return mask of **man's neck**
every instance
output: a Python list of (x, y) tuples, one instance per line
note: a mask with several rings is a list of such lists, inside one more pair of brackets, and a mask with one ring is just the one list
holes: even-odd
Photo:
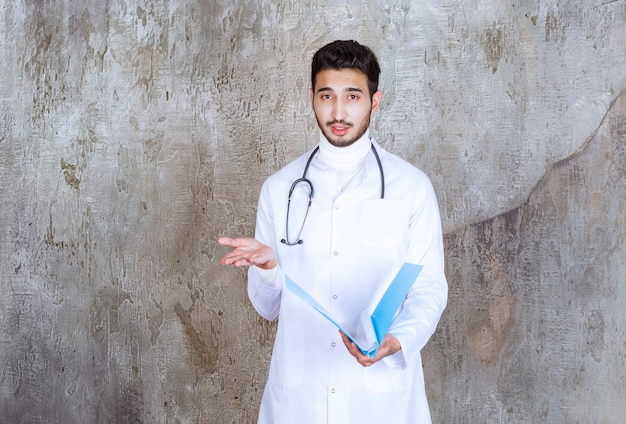
[(364, 164), (371, 147), (371, 143), (368, 129), (360, 138), (349, 146), (341, 147), (334, 146), (325, 138), (323, 134), (320, 135), (318, 158), (324, 165), (341, 172), (354, 171), (361, 168)]

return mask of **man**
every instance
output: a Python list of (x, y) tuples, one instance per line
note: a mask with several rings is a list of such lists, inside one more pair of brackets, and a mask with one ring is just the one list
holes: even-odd
[[(259, 414), (259, 424), (350, 423), (430, 423), (430, 418), (425, 391), (420, 351), (434, 331), (447, 300), (440, 218), (433, 188), (426, 175), (405, 161), (386, 151), (369, 136), (370, 116), (379, 109), (382, 94), (378, 89), (380, 68), (372, 50), (353, 41), (336, 41), (323, 47), (314, 55), (312, 62), (310, 101), (322, 134), (317, 146), (267, 179), (260, 193), (255, 238), (219, 238), (219, 243), (233, 249), (222, 258), (222, 263), (248, 267), (248, 292), (250, 300), (260, 315), (269, 320), (279, 319), (272, 360)], [(355, 322), (405, 262), (424, 265), (422, 270), (403, 302), (375, 357), (368, 357), (323, 317), (285, 287), (286, 275), (309, 293), (340, 322)]]

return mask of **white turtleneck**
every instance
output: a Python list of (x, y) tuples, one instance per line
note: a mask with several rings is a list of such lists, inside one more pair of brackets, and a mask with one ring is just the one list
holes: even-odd
[(342, 190), (350, 183), (363, 168), (366, 162), (368, 154), (371, 149), (371, 143), (368, 129), (359, 139), (349, 146), (339, 147), (332, 145), (323, 134), (320, 135), (319, 150), (317, 156), (319, 161), (324, 165), (335, 171), (339, 174), (340, 182)]
[(318, 159), (325, 165), (339, 172), (347, 172), (352, 173), (357, 171), (362, 168), (366, 161), (368, 154), (371, 149), (371, 143), (369, 135), (369, 128), (359, 139), (349, 146), (342, 147), (338, 147), (331, 144), (321, 132), (320, 137)]

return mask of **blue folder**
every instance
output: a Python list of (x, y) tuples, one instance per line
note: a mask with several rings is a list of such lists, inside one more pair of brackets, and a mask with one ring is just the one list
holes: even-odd
[(423, 267), (422, 265), (405, 263), (400, 269), (384, 293), (371, 316), (365, 310), (360, 319), (361, 325), (355, 334), (351, 334), (326, 311), (320, 303), (287, 276), (285, 276), (287, 289), (292, 292), (305, 302), (316, 310), (346, 335), (349, 339), (355, 343), (364, 354), (370, 357), (375, 357), (384, 336), (388, 331), (395, 315)]

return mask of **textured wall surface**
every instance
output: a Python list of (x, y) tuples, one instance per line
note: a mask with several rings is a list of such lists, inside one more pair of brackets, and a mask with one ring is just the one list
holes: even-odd
[(521, 206), (495, 217), (446, 234), (447, 272), (450, 283), (450, 305), (436, 337), (430, 341), (427, 368), (431, 373), (431, 403), (445, 423), (504, 422), (588, 423), (622, 422), (626, 413), (626, 312), (626, 232), (622, 229), (626, 215), (626, 94), (625, 90), (618, 98), (598, 129), (577, 152), (553, 166)]
[(626, 1), (591, 0), (294, 1), (0, 0), (0, 423), (254, 423), (265, 380), (275, 327), (257, 317), (246, 298), (244, 271), (221, 267), (217, 261), (224, 251), (214, 243), (218, 235), (253, 235), (257, 193), (264, 178), (316, 143), (317, 131), (308, 101), (310, 57), (317, 48), (337, 38), (355, 38), (371, 46), (381, 59), (384, 101), (373, 122), (373, 135), (387, 148), (411, 161), (430, 176), (440, 197), (451, 299), (440, 328), (424, 353), (433, 418), (437, 422), (541, 422), (620, 423), (626, 415), (625, 285), (626, 171), (624, 166), (626, 122)]

